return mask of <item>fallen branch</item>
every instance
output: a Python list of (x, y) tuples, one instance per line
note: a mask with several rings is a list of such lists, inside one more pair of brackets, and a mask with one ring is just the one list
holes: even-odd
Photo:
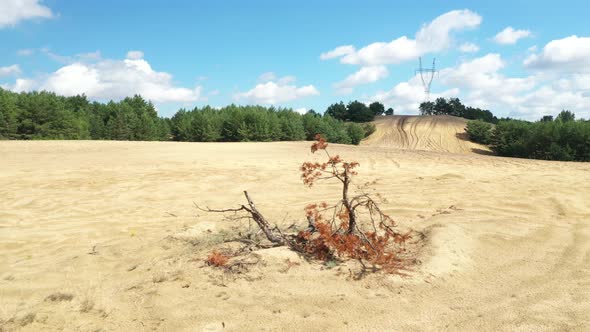
[(250, 196), (247, 191), (243, 191), (244, 194), (248, 203), (248, 206), (244, 205), (241, 205), (240, 208), (232, 209), (211, 209), (207, 207), (205, 209), (201, 208), (195, 203), (195, 206), (199, 209), (206, 212), (223, 213), (233, 212), (236, 213), (242, 211), (246, 211), (249, 215), (248, 217), (255, 221), (258, 226), (268, 240), (274, 244), (278, 246), (286, 244), (285, 238), (279, 230), (278, 232), (278, 228), (271, 228), (270, 224), (263, 215), (259, 212)]

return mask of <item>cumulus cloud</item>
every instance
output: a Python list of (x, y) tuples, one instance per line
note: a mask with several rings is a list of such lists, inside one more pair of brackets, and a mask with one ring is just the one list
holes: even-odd
[(477, 44), (466, 42), (468, 43), (462, 43), (464, 44), (460, 45), (459, 50), (464, 53), (474, 53), (479, 51), (479, 46), (475, 45)]
[(16, 92), (21, 92), (30, 91), (35, 87), (35, 83), (33, 80), (19, 78), (17, 78), (14, 84), (3, 84), (0, 86), (4, 89), (10, 90)]
[(491, 107), (491, 105), (499, 105), (504, 108), (519, 102), (519, 94), (532, 90), (538, 82), (537, 77), (531, 76), (520, 78), (506, 77), (500, 71), (507, 65), (499, 54), (492, 53), (481, 57), (464, 62), (457, 66), (452, 68), (446, 68), (440, 71), (440, 81), (443, 85), (461, 88), (464, 92), (464, 96), (471, 104), (481, 107)]
[(354, 87), (358, 85), (371, 83), (382, 79), (388, 76), (389, 72), (386, 67), (381, 65), (382, 66), (372, 66), (362, 67), (356, 72), (352, 74), (347, 77), (342, 81), (335, 84), (335, 86), (339, 91), (341, 93), (350, 93)]
[(528, 30), (516, 30), (509, 26), (494, 36), (494, 40), (496, 43), (506, 45), (516, 44), (520, 39), (525, 38), (531, 36), (531, 32)]
[(554, 70), (577, 71), (590, 72), (590, 37), (580, 37), (573, 35), (562, 39), (553, 40), (545, 45), (542, 51), (538, 54), (533, 54), (527, 57), (524, 61), (525, 67), (533, 69), (549, 69)]
[(312, 96), (319, 95), (319, 91), (312, 85), (308, 85), (299, 87), (289, 84), (289, 80), (280, 80), (276, 82), (272, 80), (266, 82), (257, 84), (255, 87), (245, 92), (239, 92), (234, 95), (234, 99), (237, 101), (245, 101), (258, 104), (272, 105)]
[(155, 71), (146, 60), (128, 58), (123, 60), (102, 60), (92, 63), (77, 62), (66, 65), (38, 80), (24, 79), (17, 80), (15, 84), (10, 86), (11, 90), (19, 91), (37, 89), (52, 91), (58, 94), (69, 96), (79, 94), (86, 94), (89, 98), (101, 100), (119, 99), (136, 94), (140, 94), (144, 97), (155, 102), (193, 102), (201, 99), (201, 87), (188, 88), (175, 86), (169, 73)]
[[(417, 114), (420, 103), (424, 101), (425, 94), (421, 80), (418, 76), (413, 76), (410, 80), (396, 84), (392, 89), (385, 91), (379, 91), (367, 100), (367, 102), (376, 101), (383, 103), (387, 107), (391, 106), (398, 112), (409, 114)], [(454, 97), (459, 93), (459, 89), (454, 88), (437, 93), (432, 93), (430, 98), (446, 97)]]
[(41, 5), (39, 0), (2, 0), (0, 3), (0, 28), (17, 25), (21, 21), (38, 18), (49, 18), (53, 17), (53, 13), (48, 7)]
[[(535, 120), (546, 114), (555, 114), (564, 109), (572, 110), (580, 117), (590, 117), (590, 95), (586, 92), (590, 91), (590, 75), (579, 73), (557, 77), (553, 74), (541, 71), (522, 77), (508, 77), (501, 72), (506, 69), (507, 64), (499, 54), (491, 53), (480, 57), (464, 61), (456, 66), (442, 69), (437, 82), (437, 90), (443, 91), (431, 93), (431, 100), (440, 97), (460, 97), (466, 105), (490, 109), (496, 114), (502, 116), (509, 116)], [(390, 90), (377, 92), (370, 100), (377, 100), (402, 112), (409, 113), (417, 113), (419, 104), (424, 100), (424, 93), (420, 79), (416, 76), (406, 82), (402, 82), (396, 85)]]
[(373, 43), (356, 50), (351, 46), (341, 46), (322, 54), (319, 58), (326, 59), (340, 57), (341, 63), (369, 66), (400, 63), (409, 60), (413, 60), (422, 55), (443, 50), (449, 47), (452, 42), (451, 33), (479, 26), (482, 20), (481, 16), (469, 10), (454, 10), (439, 16), (429, 23), (421, 27), (416, 34), (414, 39), (404, 36), (395, 39), (389, 42), (379, 42)]
[(15, 64), (13, 65), (4, 67), (0, 67), (0, 77), (7, 76), (13, 76), (17, 75), (21, 73), (21, 69), (20, 69), (19, 65)]
[(294, 109), (294, 111), (300, 114), (304, 114), (307, 113), (308, 109), (307, 111), (307, 108), (303, 107), (304, 108), (298, 108)]
[(321, 60), (326, 60), (339, 57), (350, 54), (355, 52), (355, 48), (351, 45), (346, 45), (344, 46), (340, 46), (328, 52), (323, 53), (319, 56)]

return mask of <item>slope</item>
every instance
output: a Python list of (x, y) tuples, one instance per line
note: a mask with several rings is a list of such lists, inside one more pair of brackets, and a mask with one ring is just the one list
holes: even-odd
[(414, 116), (398, 115), (381, 117), (373, 122), (376, 127), (376, 131), (371, 135), (361, 142), (362, 145), (395, 147), (401, 149), (422, 150), (457, 153), (468, 153), (489, 151), (487, 147), (472, 142), (468, 140), (464, 130), (467, 120), (461, 118), (450, 116)]

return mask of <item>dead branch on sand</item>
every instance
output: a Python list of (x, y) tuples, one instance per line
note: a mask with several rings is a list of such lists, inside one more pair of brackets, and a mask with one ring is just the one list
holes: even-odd
[[(328, 143), (318, 134), (311, 148), (312, 153), (323, 150), (328, 158), (327, 162), (304, 162), (301, 167), (303, 183), (311, 188), (316, 182), (336, 179), (342, 183), (342, 199), (330, 207), (326, 202), (306, 206), (307, 228), (295, 234), (284, 232), (277, 226), (272, 226), (258, 209), (247, 191), (243, 191), (247, 204), (243, 204), (236, 208), (216, 209), (202, 208), (195, 204), (198, 209), (211, 213), (234, 213), (233, 219), (241, 219), (245, 217), (253, 220), (272, 246), (285, 246), (309, 258), (325, 261), (340, 259), (349, 259), (358, 260), (365, 270), (369, 270), (366, 264), (371, 264), (370, 271), (382, 270), (391, 273), (396, 273), (407, 267), (408, 260), (404, 258), (404, 244), (411, 236), (409, 232), (402, 234), (396, 230), (396, 223), (389, 215), (385, 214), (372, 197), (364, 192), (357, 195), (350, 195), (350, 185), (359, 163), (344, 161), (339, 155), (331, 156), (327, 150)], [(329, 217), (324, 216), (328, 213)]]

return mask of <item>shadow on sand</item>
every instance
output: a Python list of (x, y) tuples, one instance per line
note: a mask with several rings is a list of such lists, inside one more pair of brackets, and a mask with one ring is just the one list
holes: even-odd
[[(474, 153), (478, 154), (491, 156), (495, 155), (492, 151), (481, 149), (476, 148), (472, 148), (471, 151)], [(470, 141), (469, 138), (468, 134), (465, 132), (461, 133), (457, 133), (455, 134), (456, 138), (457, 138), (464, 141)]]

